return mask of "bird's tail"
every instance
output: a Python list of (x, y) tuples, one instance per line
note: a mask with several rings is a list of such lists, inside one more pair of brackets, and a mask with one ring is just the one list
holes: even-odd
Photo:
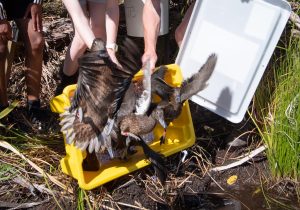
[(164, 184), (166, 180), (167, 176), (167, 171), (164, 162), (163, 156), (160, 154), (151, 149), (144, 141), (141, 137), (140, 139), (140, 145), (141, 145), (146, 156), (150, 161), (152, 163), (157, 176), (161, 183)]
[(162, 155), (156, 152), (149, 147), (140, 136), (136, 136), (132, 134), (132, 135), (129, 136), (132, 137), (137, 140), (138, 140), (139, 144), (142, 146), (144, 153), (148, 159), (149, 159), (153, 166), (157, 176), (161, 183), (164, 184), (166, 180), (167, 176), (167, 171), (165, 165), (164, 160)]
[(217, 60), (217, 58), (216, 54), (211, 54), (208, 58), (206, 62), (200, 69), (200, 70), (182, 83), (180, 95), (181, 95), (181, 101), (183, 102), (207, 87), (207, 82), (208, 80), (211, 76), (215, 68)]

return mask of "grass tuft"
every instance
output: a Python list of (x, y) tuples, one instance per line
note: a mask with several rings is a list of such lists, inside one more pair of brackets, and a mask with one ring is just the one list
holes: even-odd
[(265, 143), (268, 147), (267, 154), (268, 160), (270, 164), (270, 168), (275, 179), (288, 178), (298, 182), (300, 177), (300, 92), (300, 39), (291, 39), (291, 40), (288, 46), (284, 51), (281, 48), (281, 56), (276, 58), (272, 69), (262, 82), (255, 96), (254, 102), (256, 109), (255, 117), (256, 121), (260, 127), (262, 137)]

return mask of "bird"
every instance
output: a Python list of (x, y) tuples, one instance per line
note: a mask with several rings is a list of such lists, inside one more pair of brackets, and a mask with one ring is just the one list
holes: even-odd
[(123, 53), (119, 60), (122, 65), (122, 69), (110, 60), (105, 47), (105, 42), (100, 39), (95, 39), (91, 51), (83, 55), (79, 60), (79, 75), (76, 90), (70, 106), (65, 113), (61, 114), (62, 119), (60, 123), (62, 127), (61, 130), (65, 135), (67, 144), (74, 143), (77, 148), (83, 151), (87, 149), (89, 153), (100, 150), (107, 150), (111, 157), (113, 157), (113, 146), (114, 142), (112, 142), (109, 133), (115, 117), (133, 77), (140, 69), (141, 63), (134, 57), (140, 54), (137, 47), (126, 43), (123, 48), (128, 53)]
[[(144, 88), (142, 97), (136, 97), (132, 80), (135, 74), (141, 69), (142, 65), (140, 60), (141, 52), (134, 42), (127, 38), (119, 48), (117, 57), (121, 65), (116, 65), (110, 60), (105, 47), (105, 42), (100, 39), (95, 39), (91, 50), (83, 55), (79, 60), (79, 73), (76, 91), (71, 101), (71, 106), (67, 108), (65, 112), (60, 115), (61, 119), (60, 125), (62, 126), (61, 130), (65, 136), (66, 144), (72, 144), (73, 142), (75, 147), (83, 151), (87, 150), (86, 166), (83, 167), (87, 170), (97, 170), (101, 165), (100, 161), (98, 167), (93, 165), (95, 162), (96, 153), (101, 155), (107, 152), (111, 158), (115, 158), (116, 150), (127, 150), (128, 144), (133, 139), (136, 143), (142, 147), (146, 156), (154, 165), (155, 171), (160, 174), (163, 174), (161, 180), (165, 179), (164, 165), (162, 156), (153, 151), (144, 141), (140, 136), (124, 136), (119, 128), (119, 123), (123, 116), (134, 114), (143, 116), (148, 109), (151, 101), (151, 82), (150, 73), (145, 71), (151, 71), (146, 67), (144, 73)], [(138, 108), (142, 111), (137, 112)]]
[[(167, 171), (165, 165), (164, 160), (162, 155), (152, 150), (148, 145), (145, 139), (145, 135), (151, 134), (154, 128), (154, 124), (153, 120), (149, 123), (152, 118), (147, 115), (147, 113), (141, 114), (136, 111), (138, 100), (144, 92), (143, 80), (136, 80), (132, 82), (125, 95), (122, 103), (117, 115), (115, 123), (112, 130), (111, 135), (112, 139), (122, 139), (121, 142), (125, 143), (125, 147), (119, 147), (119, 153), (121, 159), (127, 159), (128, 154), (134, 154), (135, 151), (133, 151), (131, 146), (141, 146), (146, 156), (151, 162), (159, 180), (163, 183), (165, 182), (167, 175)], [(151, 75), (151, 95), (157, 92), (157, 88), (155, 84), (156, 83), (155, 78), (164, 78), (166, 71), (166, 67), (161, 67)], [(140, 129), (139, 135), (134, 135), (135, 132), (128, 133), (125, 128), (122, 127), (127, 124), (131, 125), (131, 128), (136, 128)], [(145, 125), (144, 127), (140, 127), (140, 125)], [(151, 113), (154, 115), (155, 111)]]
[(208, 86), (207, 82), (211, 76), (215, 68), (217, 60), (216, 54), (211, 54), (208, 58), (206, 62), (202, 65), (198, 72), (194, 74), (189, 78), (183, 81), (180, 87), (173, 87), (166, 83), (162, 77), (155, 77), (154, 79), (155, 89), (157, 90), (156, 94), (160, 96), (161, 100), (157, 103), (152, 103), (151, 107), (154, 107), (149, 111), (149, 115), (145, 116), (133, 115), (129, 115), (122, 119), (120, 123), (120, 128), (122, 132), (128, 135), (132, 135), (138, 136), (146, 132), (152, 131), (158, 122), (164, 129), (163, 135), (160, 139), (161, 144), (165, 143), (166, 128), (167, 128), (169, 124), (181, 114), (183, 103), (188, 99), (199, 92), (203, 90)]

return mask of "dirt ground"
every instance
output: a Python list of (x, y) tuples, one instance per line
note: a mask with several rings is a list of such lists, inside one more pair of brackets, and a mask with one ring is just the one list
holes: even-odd
[[(85, 208), (89, 209), (89, 202), (93, 207), (101, 209), (234, 209), (300, 209), (295, 188), (299, 187), (299, 183), (295, 183), (288, 180), (271, 180), (266, 157), (263, 152), (247, 162), (237, 167), (219, 172), (209, 172), (210, 168), (235, 162), (238, 157), (259, 147), (261, 142), (251, 122), (247, 116), (240, 124), (233, 124), (222, 118), (190, 102), (190, 105), (196, 137), (196, 144), (188, 149), (185, 163), (180, 163), (184, 153), (178, 153), (166, 158), (166, 162), (169, 176), (164, 188), (158, 183), (151, 166), (145, 168), (124, 176), (96, 189), (85, 192), (90, 201), (83, 204)], [(26, 120), (26, 114), (23, 108), (25, 88), (23, 70), (22, 45), (14, 63), (12, 75), (10, 82), (9, 96), (11, 100), (17, 99), (21, 101), (21, 106), (12, 112), (10, 117), (14, 122), (14, 127), (26, 132), (30, 136), (34, 136), (44, 140), (42, 149), (23, 150), (28, 157), (40, 158), (51, 165), (43, 165), (43, 169), (48, 172), (52, 170), (54, 176), (74, 190), (74, 194), (68, 194), (55, 185), (51, 185), (51, 189), (58, 194), (56, 202), (50, 193), (32, 193), (26, 187), (15, 184), (10, 180), (0, 181), (0, 209), (9, 209), (4, 203), (17, 203), (47, 201), (43, 204), (23, 209), (59, 209), (57, 202), (61, 205), (61, 209), (78, 209), (79, 202), (78, 198), (79, 188), (76, 180), (63, 174), (59, 166), (59, 161), (65, 154), (63, 140), (59, 131), (58, 116), (50, 112), (49, 101), (56, 93), (57, 87), (60, 82), (59, 71), (64, 59), (66, 49), (72, 38), (72, 27), (71, 22), (64, 9), (57, 14), (52, 16), (48, 14), (45, 19), (46, 36), (46, 48), (44, 54), (44, 69), (42, 82), (43, 86), (41, 95), (42, 103), (48, 114), (45, 116), (43, 130), (38, 132)], [(170, 51), (169, 59), (171, 63), (177, 50), (174, 43), (173, 35), (174, 31), (170, 30)], [(125, 37), (126, 30), (124, 24), (124, 13), (121, 9), (120, 32), (119, 40)], [(175, 7), (169, 11), (175, 21), (171, 23), (171, 29), (177, 24), (179, 9)], [(229, 147), (228, 143), (241, 134), (246, 134), (240, 137), (242, 145)], [(32, 168), (27, 167), (28, 171), (33, 171)], [(53, 142), (44, 142), (48, 139)], [(37, 182), (43, 182), (43, 178)]]

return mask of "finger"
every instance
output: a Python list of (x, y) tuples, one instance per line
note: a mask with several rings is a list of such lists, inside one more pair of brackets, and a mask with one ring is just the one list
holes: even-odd
[(150, 60), (150, 67), (152, 73), (154, 71), (157, 59), (156, 59), (152, 57)]
[(37, 23), (38, 31), (41, 32), (42, 30), (42, 20), (41, 15), (37, 15)]
[(38, 30), (37, 21), (37, 16), (35, 13), (32, 18), (33, 24), (33, 30), (36, 31)]
[(8, 40), (7, 39), (6, 35), (1, 35), (1, 40), (3, 43), (7, 43)]
[(0, 34), (1, 40), (6, 41), (4, 40), (8, 41), (6, 40), (11, 40), (12, 38), (12, 32), (8, 30), (6, 31), (5, 32)]
[(12, 40), (13, 39), (12, 34), (10, 31), (8, 34), (7, 32), (6, 39), (8, 40)]
[(150, 62), (150, 69), (152, 73), (153, 73), (153, 72), (155, 68), (155, 64), (156, 62), (152, 60)]

